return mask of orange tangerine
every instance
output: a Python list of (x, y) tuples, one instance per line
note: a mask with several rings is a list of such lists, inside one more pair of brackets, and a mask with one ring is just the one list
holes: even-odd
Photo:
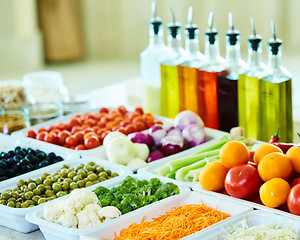
[(211, 162), (205, 165), (205, 166), (201, 171), (199, 175), (199, 182), (202, 188), (206, 190), (213, 191), (218, 191), (224, 188), (224, 181), (227, 173), (227, 169), (225, 168), (221, 162), (215, 161), (216, 162)]
[(260, 145), (256, 150), (254, 154), (253, 159), (256, 165), (260, 162), (263, 157), (270, 153), (274, 152), (278, 152), (283, 153), (283, 151), (278, 147), (272, 144), (268, 143), (263, 143), (265, 144)]
[(273, 152), (268, 154), (262, 158), (258, 165), (257, 169), (260, 177), (265, 182), (273, 178), (279, 178), (288, 179), (292, 172), (292, 164), (288, 157), (287, 157), (282, 153), (277, 152)]
[(250, 155), (249, 151), (247, 147), (243, 142), (237, 141), (230, 141), (223, 145), (223, 146), (220, 151), (219, 155), (221, 163), (227, 168), (229, 169), (233, 167), (234, 166), (241, 164), (247, 164), (250, 159)]
[(292, 164), (293, 168), (293, 169), (295, 172), (300, 173), (300, 146), (295, 146), (291, 147), (286, 153), (286, 155), (290, 160)]
[(281, 178), (274, 178), (270, 180), (269, 180), (263, 184), (260, 188), (259, 192), (260, 198), (263, 204), (266, 206), (273, 208), (277, 207), (285, 203), (287, 199), (290, 190), (290, 186), (287, 181)]

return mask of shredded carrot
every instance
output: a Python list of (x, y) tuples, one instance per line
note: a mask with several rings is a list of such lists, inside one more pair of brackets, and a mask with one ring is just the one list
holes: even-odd
[(152, 240), (173, 240), (180, 239), (201, 230), (210, 226), (231, 216), (230, 215), (209, 207), (203, 203), (201, 204), (190, 204), (174, 208), (173, 208), (167, 213), (156, 218), (151, 218), (154, 220), (151, 222), (146, 222), (142, 219), (141, 223), (134, 223), (127, 228), (120, 230), (120, 236), (115, 235), (114, 240), (135, 240), (139, 239)]

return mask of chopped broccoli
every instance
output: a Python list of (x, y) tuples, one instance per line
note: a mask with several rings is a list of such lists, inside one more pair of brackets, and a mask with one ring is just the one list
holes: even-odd
[(130, 205), (126, 204), (122, 204), (121, 202), (120, 206), (121, 204), (121, 209), (119, 209), (122, 213), (123, 214), (127, 213), (132, 211), (133, 209)]
[(102, 207), (109, 206), (111, 206), (111, 202), (115, 199), (114, 198), (112, 195), (108, 194), (106, 195), (99, 195), (98, 198), (100, 202)]
[(154, 194), (157, 190), (162, 184), (159, 178), (152, 178), (151, 180), (150, 178), (149, 184), (151, 187), (151, 194)]
[(134, 178), (130, 176), (127, 176), (122, 182), (119, 186), (119, 187), (122, 186), (128, 189), (129, 193), (130, 192), (134, 190), (138, 187), (137, 180)]
[(102, 186), (100, 186), (93, 190), (93, 191), (97, 196), (102, 195), (104, 195), (109, 192), (109, 189), (106, 188)]
[(144, 185), (148, 185), (150, 183), (146, 180), (140, 180), (137, 182), (137, 186), (138, 188), (144, 186)]
[(141, 207), (141, 204), (138, 197), (134, 194), (125, 194), (122, 201), (121, 200), (121, 204), (126, 204), (130, 206), (133, 210), (138, 208)]
[(178, 186), (173, 183), (169, 182), (166, 183), (160, 186), (157, 190), (154, 195), (160, 200), (161, 199), (167, 198), (167, 197), (178, 194), (179, 193), (179, 189)]

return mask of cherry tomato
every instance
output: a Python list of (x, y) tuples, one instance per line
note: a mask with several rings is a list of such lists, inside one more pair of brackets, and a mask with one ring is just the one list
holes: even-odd
[(95, 119), (95, 115), (91, 113), (85, 113), (83, 116), (84, 119)]
[(123, 106), (119, 106), (117, 109), (117, 111), (123, 115), (127, 113), (127, 109)]
[(135, 124), (137, 131), (142, 131), (146, 129), (146, 127), (145, 123), (142, 122), (139, 122), (135, 123)]
[(89, 119), (84, 120), (84, 124), (86, 124), (92, 127), (96, 125), (96, 120), (95, 120), (91, 118), (87, 118)]
[(69, 148), (74, 147), (76, 147), (78, 144), (77, 138), (75, 136), (71, 135), (67, 137), (66, 140), (66, 144)]
[(94, 135), (87, 137), (84, 141), (84, 147), (87, 149), (92, 149), (97, 147), (100, 146), (100, 141), (98, 137)]
[(111, 131), (108, 130), (106, 131), (101, 134), (100, 141), (103, 141), (107, 134), (108, 135)]
[(75, 126), (80, 126), (82, 123), (82, 119), (78, 117), (76, 117), (72, 118), (69, 122), (69, 123), (72, 127)]
[(130, 125), (130, 121), (126, 120), (124, 120), (120, 122), (120, 126), (122, 127), (126, 127), (129, 123)]
[(58, 143), (58, 136), (53, 132), (49, 132), (51, 133), (46, 134), (44, 140), (45, 141), (49, 143), (56, 144)]
[(115, 131), (120, 132), (126, 135), (127, 133), (125, 129), (126, 128), (121, 127)]
[(72, 134), (68, 131), (66, 130), (64, 130), (58, 133), (58, 144), (62, 146), (66, 144), (66, 138)]
[(47, 132), (49, 131), (45, 128), (40, 128), (39, 130), (38, 128), (38, 133), (43, 132)]
[(103, 132), (104, 134), (104, 132), (108, 130), (105, 128), (101, 128), (99, 129), (98, 129), (96, 133), (97, 133), (97, 135), (101, 136)]
[(39, 131), (36, 137), (36, 139), (41, 141), (45, 141), (45, 136), (49, 133), (45, 131), (41, 131), (40, 133)]
[(102, 108), (100, 108), (99, 112), (102, 113), (108, 113), (109, 111), (109, 109), (104, 107)]
[(139, 112), (142, 116), (144, 113), (144, 112), (142, 108), (140, 107), (136, 107), (134, 111), (137, 112)]
[(107, 116), (103, 116), (102, 118), (101, 116), (100, 122), (106, 123), (110, 121), (111, 119), (111, 118)]
[(300, 184), (296, 184), (298, 185), (293, 186), (290, 191), (288, 195), (287, 202), (288, 210), (292, 213), (298, 215), (300, 215)]
[(228, 172), (225, 179), (225, 188), (228, 194), (233, 197), (245, 199), (249, 199), (257, 194), (262, 183), (262, 181), (259, 176), (256, 168), (247, 164), (241, 164), (231, 168)]
[(79, 131), (73, 134), (73, 135), (77, 140), (79, 144), (83, 144), (84, 142), (84, 135), (83, 131)]
[(137, 129), (136, 128), (133, 124), (129, 123), (131, 124), (129, 124), (124, 128), (127, 134), (127, 135), (131, 133), (136, 132)]
[(83, 144), (80, 144), (76, 146), (75, 149), (76, 150), (85, 150), (85, 148)]
[(97, 126), (101, 127), (99, 128), (104, 128), (106, 125), (106, 123), (104, 122), (98, 121), (97, 124)]
[(35, 131), (33, 130), (28, 130), (26, 134), (26, 138), (27, 137), (35, 139), (37, 135)]
[(88, 132), (84, 134), (83, 140), (85, 140), (85, 139), (95, 135), (97, 134), (93, 132)]
[(83, 129), (81, 127), (76, 125), (77, 126), (73, 126), (71, 130), (71, 134), (73, 134), (78, 131), (81, 131)]
[(52, 130), (51, 129), (50, 133), (55, 133), (57, 135), (59, 135), (57, 134), (63, 130), (56, 129), (56, 128)]

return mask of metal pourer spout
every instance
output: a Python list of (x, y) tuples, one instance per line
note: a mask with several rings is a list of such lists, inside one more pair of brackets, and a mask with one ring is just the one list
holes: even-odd
[(214, 43), (215, 45), (216, 37), (218, 33), (217, 29), (213, 28), (213, 24), (214, 14), (213, 12), (210, 12), (208, 20), (208, 28), (205, 33), (208, 36), (209, 44), (213, 45)]
[(252, 31), (252, 36), (251, 34), (248, 38), (248, 40), (253, 51), (257, 51), (259, 47), (262, 40), (262, 37), (256, 33), (256, 29), (255, 22), (253, 18), (250, 19), (251, 23)]
[(279, 51), (279, 49), (282, 43), (282, 40), (277, 38), (276, 35), (275, 25), (274, 21), (271, 21), (271, 27), (272, 31), (273, 39), (272, 38), (268, 41), (268, 45), (271, 47), (271, 51), (273, 55), (277, 55)]

